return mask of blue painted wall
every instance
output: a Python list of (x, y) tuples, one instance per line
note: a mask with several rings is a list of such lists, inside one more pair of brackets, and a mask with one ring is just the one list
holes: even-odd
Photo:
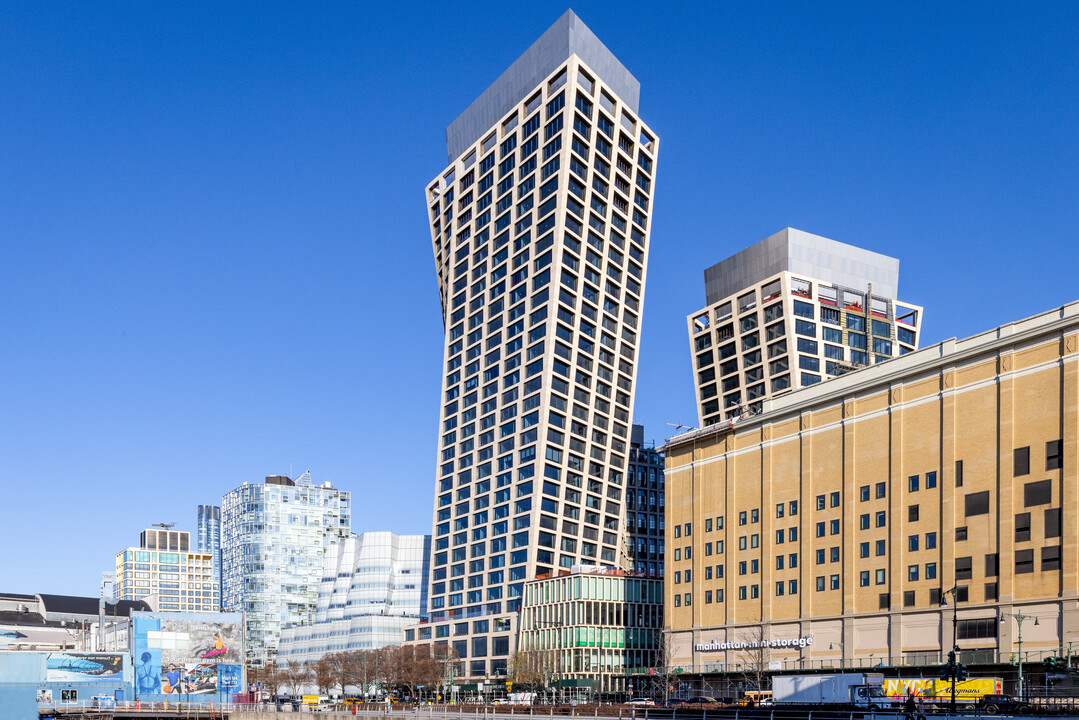
[(96, 695), (115, 697), (118, 690), (123, 692), (124, 699), (133, 699), (133, 689), (130, 656), (125, 653), (123, 662), (124, 668), (123, 679), (83, 682), (46, 682), (46, 663), (49, 653), (37, 652), (0, 652), (0, 717), (4, 720), (38, 720), (37, 693), (39, 689), (52, 689), (54, 705), (60, 705), (61, 691), (67, 689), (76, 689), (78, 702), (89, 701)]

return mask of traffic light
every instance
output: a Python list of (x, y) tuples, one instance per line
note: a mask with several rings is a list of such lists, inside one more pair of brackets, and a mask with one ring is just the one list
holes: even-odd
[(951, 665), (942, 665), (940, 669), (939, 680), (951, 680)]
[(1050, 657), (1045, 659), (1045, 666), (1047, 674), (1066, 674), (1068, 671), (1067, 663), (1063, 657)]
[(960, 663), (957, 667), (956, 679), (960, 681), (966, 680), (969, 678), (969, 674), (966, 665)]

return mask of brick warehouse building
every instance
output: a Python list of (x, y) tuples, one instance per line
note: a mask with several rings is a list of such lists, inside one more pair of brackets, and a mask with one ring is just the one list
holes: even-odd
[[(764, 403), (762, 413), (713, 425), (672, 439), (667, 446), (666, 617), (676, 663), (691, 675), (742, 671), (756, 659), (770, 669), (788, 671), (850, 667), (923, 668), (939, 663), (956, 638), (963, 661), (1000, 674), (1019, 654), (1034, 667), (1047, 656), (1079, 654), (1079, 481), (1076, 460), (1079, 411), (1079, 302), (963, 340), (949, 340)], [(770, 641), (764, 652), (750, 653), (736, 645), (758, 639)]]

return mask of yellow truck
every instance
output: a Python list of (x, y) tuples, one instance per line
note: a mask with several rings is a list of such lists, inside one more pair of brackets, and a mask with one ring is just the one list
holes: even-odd
[[(915, 679), (884, 679), (884, 691), (887, 696), (901, 699), (906, 698), (908, 694), (912, 694), (917, 698), (937, 703), (951, 701), (952, 682), (948, 680), (917, 678)], [(986, 695), (1003, 695), (1003, 680), (999, 678), (973, 678), (956, 682), (955, 693), (956, 703), (975, 704)]]

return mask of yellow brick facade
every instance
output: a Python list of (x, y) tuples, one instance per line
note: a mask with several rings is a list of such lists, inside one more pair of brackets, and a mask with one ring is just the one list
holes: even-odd
[[(1020, 612), (1039, 618), (1023, 626), (1023, 652), (1033, 660), (1079, 645), (1079, 302), (963, 341), (951, 340), (766, 403), (763, 414), (674, 438), (667, 447), (666, 615), (677, 664), (696, 672), (723, 671), (745, 659), (723, 644), (763, 637), (787, 646), (767, 649), (768, 661), (786, 668), (853, 665), (934, 663), (952, 644), (953, 612), (960, 632), (959, 644), (971, 662), (1007, 661), (1016, 650), (1016, 621), (1000, 614)], [(948, 592), (958, 587), (959, 606)], [(949, 606), (939, 605), (944, 590)]]

